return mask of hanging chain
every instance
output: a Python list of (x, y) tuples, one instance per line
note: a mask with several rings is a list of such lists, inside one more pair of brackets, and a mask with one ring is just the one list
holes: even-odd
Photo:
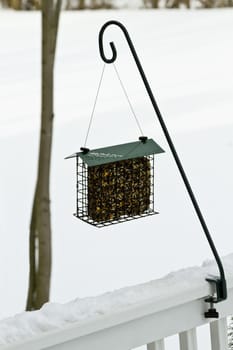
[(142, 130), (141, 126), (135, 112), (132, 104), (130, 100), (125, 87), (122, 80), (116, 67), (115, 63), (113, 63), (113, 66), (119, 81), (123, 91), (127, 100), (132, 113), (134, 117), (141, 134), (141, 135), (145, 135), (144, 134)]
[(89, 134), (91, 126), (93, 119), (94, 114), (97, 102), (100, 90), (103, 79), (104, 74), (105, 70), (106, 64), (104, 64), (101, 75), (100, 80), (98, 86), (97, 92), (94, 103), (90, 119), (87, 132), (84, 144), (84, 147), (86, 147), (87, 141)]

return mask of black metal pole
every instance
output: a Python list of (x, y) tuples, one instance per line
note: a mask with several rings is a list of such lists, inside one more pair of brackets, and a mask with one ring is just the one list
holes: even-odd
[(129, 46), (132, 54), (134, 58), (144, 84), (161, 126), (173, 156), (193, 205), (200, 222), (209, 244), (214, 256), (219, 269), (220, 274), (220, 278), (216, 277), (212, 278), (207, 278), (207, 281), (215, 284), (217, 297), (211, 297), (205, 300), (209, 302), (214, 303), (219, 302), (227, 298), (227, 290), (224, 269), (221, 260), (207, 226), (196, 199), (193, 192), (178, 155), (167, 128), (157, 104), (149, 84), (130, 37), (128, 32), (124, 25), (117, 21), (113, 20), (105, 23), (102, 27), (99, 33), (99, 48), (101, 57), (105, 63), (111, 64), (116, 60), (117, 56), (117, 51), (114, 43), (110, 41), (110, 45), (112, 52), (112, 57), (108, 59), (105, 55), (103, 47), (103, 35), (106, 28), (111, 25), (115, 25), (121, 28), (125, 36)]

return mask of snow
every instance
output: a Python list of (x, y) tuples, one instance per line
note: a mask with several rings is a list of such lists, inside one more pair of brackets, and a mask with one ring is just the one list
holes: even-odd
[[(27, 340), (41, 333), (56, 329), (63, 328), (68, 325), (75, 322), (79, 324), (86, 321), (96, 320), (107, 315), (111, 315), (127, 309), (131, 306), (136, 306), (153, 300), (153, 304), (161, 304), (161, 299), (172, 298), (184, 293), (184, 291), (191, 291), (196, 290), (206, 284), (205, 278), (211, 273), (216, 275), (216, 264), (212, 261), (205, 261), (201, 267), (194, 267), (180, 270), (169, 274), (163, 278), (138, 285), (127, 287), (101, 295), (94, 297), (78, 298), (65, 304), (53, 303), (47, 303), (38, 311), (28, 312), (24, 312), (13, 317), (0, 321), (0, 346), (7, 345)], [(227, 278), (233, 277), (233, 253), (223, 259)]]
[[(64, 303), (77, 297), (81, 298), (153, 280), (178, 269), (196, 265), (212, 255), (173, 161), (123, 36), (117, 28), (110, 28), (106, 34), (106, 50), (110, 39), (116, 42), (118, 53), (117, 66), (146, 136), (154, 138), (167, 152), (156, 158), (156, 176), (155, 199), (159, 215), (103, 229), (97, 229), (78, 220), (72, 216), (75, 206), (75, 164), (71, 160), (64, 161), (64, 157), (78, 150), (83, 144), (103, 63), (99, 57), (97, 40), (100, 27), (106, 20), (117, 19), (127, 26), (145, 71), (200, 205), (220, 255), (232, 253), (232, 231), (233, 165), (232, 161), (233, 145), (233, 58), (232, 35), (233, 30), (232, 9), (225, 10), (155, 11), (146, 10), (122, 11), (71, 12), (62, 14), (58, 42), (55, 82), (55, 120), (51, 185), (53, 240), (53, 270), (51, 292), (51, 302)], [(40, 109), (40, 13), (21, 13), (10, 11), (0, 11), (0, 157), (1, 161), (0, 186), (0, 268), (1, 284), (0, 319), (23, 311), (26, 303), (28, 276), (28, 231), (37, 165), (38, 136)], [(132, 141), (138, 139), (138, 131), (112, 67), (107, 67), (87, 147), (93, 148)]]

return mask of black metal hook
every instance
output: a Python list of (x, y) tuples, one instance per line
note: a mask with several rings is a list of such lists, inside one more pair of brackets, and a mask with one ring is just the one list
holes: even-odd
[(101, 57), (105, 63), (109, 64), (114, 62), (117, 57), (117, 51), (114, 43), (110, 41), (110, 45), (112, 52), (112, 58), (106, 58), (103, 47), (103, 36), (104, 32), (108, 26), (113, 25), (120, 27), (123, 32), (125, 36), (138, 69), (157, 116), (177, 166), (196, 213), (216, 261), (217, 265), (219, 269), (220, 277), (212, 277), (205, 279), (209, 282), (215, 285), (216, 297), (211, 296), (205, 301), (210, 303), (210, 307), (209, 311), (204, 315), (207, 317), (219, 317), (215, 311), (214, 313), (213, 303), (217, 303), (226, 299), (227, 297), (227, 289), (224, 269), (221, 260), (207, 226), (191, 187), (176, 150), (167, 128), (160, 111), (153, 94), (150, 86), (147, 79), (132, 42), (127, 30), (123, 24), (117, 21), (113, 20), (105, 23), (102, 27), (99, 33), (99, 48)]
[(103, 47), (103, 36), (104, 32), (108, 26), (113, 25), (115, 25), (121, 28), (121, 29), (125, 35), (127, 41), (133, 54), (136, 53), (133, 45), (127, 30), (124, 26), (124, 25), (117, 21), (113, 20), (105, 23), (102, 27), (99, 33), (99, 47), (101, 58), (102, 58), (104, 62), (109, 64), (114, 62), (115, 61), (117, 57), (117, 53), (115, 45), (113, 42), (110, 42), (109, 44), (111, 48), (112, 52), (112, 58), (108, 59), (109, 58), (106, 58)]

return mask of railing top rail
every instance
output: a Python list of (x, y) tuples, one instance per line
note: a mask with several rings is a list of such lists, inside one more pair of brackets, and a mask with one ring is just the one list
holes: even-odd
[[(204, 281), (203, 276), (206, 276), (206, 271), (215, 274), (216, 268), (215, 264), (209, 262), (200, 267), (195, 267), (182, 270), (168, 275), (164, 278), (153, 281), (133, 287), (129, 287), (93, 298), (88, 298), (87, 308), (91, 301), (97, 306), (97, 309), (93, 309), (93, 313), (87, 312), (88, 318), (78, 318), (79, 302), (76, 302), (77, 312), (77, 321), (72, 323), (70, 322), (63, 322), (52, 330), (37, 335), (30, 339), (26, 339), (17, 343), (0, 347), (0, 349), (45, 349), (61, 342), (67, 341), (87, 336), (91, 334), (139, 320), (153, 318), (157, 315), (162, 315), (169, 311), (170, 315), (175, 310), (180, 310), (185, 307), (194, 310), (195, 318), (190, 317), (190, 325), (186, 322), (187, 328), (210, 322), (211, 320), (205, 319), (203, 314), (207, 306), (203, 299), (211, 293), (209, 284)], [(233, 253), (223, 259), (229, 290), (229, 300), (223, 302), (217, 305), (220, 317), (224, 317), (232, 313), (231, 307), (233, 303)], [(182, 324), (178, 330), (179, 331), (184, 331), (184, 325)], [(80, 299), (80, 304), (87, 299)], [(107, 300), (108, 308), (105, 307)], [(44, 313), (43, 309), (39, 312)], [(73, 312), (73, 321), (75, 312)], [(2, 322), (1, 320), (0, 327), (0, 331)]]

